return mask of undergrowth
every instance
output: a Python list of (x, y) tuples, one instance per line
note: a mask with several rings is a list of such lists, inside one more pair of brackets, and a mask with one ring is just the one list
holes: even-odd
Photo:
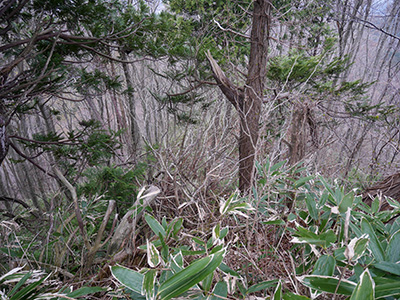
[[(269, 161), (262, 165), (257, 163), (257, 184), (245, 198), (234, 191), (228, 195), (216, 194), (211, 201), (199, 201), (194, 197), (181, 201), (168, 189), (161, 190), (156, 201), (147, 205), (144, 199), (149, 196), (143, 188), (137, 195), (138, 199), (128, 211), (134, 212), (130, 217), (135, 227), (124, 240), (117, 255), (107, 252), (107, 246), (121, 217), (111, 217), (113, 197), (124, 197), (124, 192), (136, 193), (134, 185), (131, 191), (123, 188), (132, 178), (129, 172), (102, 170), (94, 178), (117, 178), (119, 182), (104, 189), (93, 180), (88, 182), (91, 191), (108, 190), (100, 197), (94, 193), (85, 195), (85, 189), (81, 187), (79, 200), (83, 229), (75, 218), (77, 212), (72, 210), (59, 211), (51, 220), (59, 225), (49, 236), (23, 231), (15, 220), (1, 222), (2, 248), (0, 286), (1, 299), (200, 299), (398, 299), (400, 294), (400, 221), (392, 217), (400, 213), (400, 204), (392, 199), (376, 198), (370, 206), (363, 203), (362, 197), (352, 190), (348, 191), (316, 174), (308, 174), (306, 169), (299, 166), (288, 167), (286, 162), (273, 163)], [(379, 211), (383, 200), (389, 203), (391, 211)], [(123, 249), (132, 249), (121, 260), (116, 259)], [(44, 231), (51, 230), (51, 221), (43, 222)], [(46, 255), (40, 253), (40, 246), (46, 245)]]

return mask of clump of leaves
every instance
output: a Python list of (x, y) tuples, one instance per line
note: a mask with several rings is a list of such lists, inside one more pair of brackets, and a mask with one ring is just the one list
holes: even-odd
[[(392, 218), (400, 213), (400, 204), (391, 198), (386, 199), (391, 208), (391, 211), (379, 211), (382, 199), (376, 198), (370, 206), (362, 202), (362, 198), (352, 190), (348, 192), (337, 184), (330, 184), (321, 176), (304, 176), (299, 172), (289, 173), (284, 161), (272, 165), (268, 160), (265, 165), (256, 164), (259, 175), (259, 187), (253, 191), (253, 198), (258, 201), (257, 207), (264, 224), (279, 227), (282, 235), (289, 236), (294, 246), (288, 253), (296, 264), (294, 269), (297, 280), (309, 289), (308, 293), (296, 294), (287, 286), (278, 286), (272, 299), (313, 299), (322, 294), (345, 296), (354, 299), (398, 299), (400, 295), (399, 251), (400, 247), (400, 220)], [(285, 194), (293, 195), (294, 209), (280, 218), (275, 203)], [(284, 278), (277, 278), (285, 282)]]
[[(147, 212), (143, 217), (154, 234), (146, 243), (138, 248), (146, 251), (148, 267), (137, 271), (120, 266), (111, 267), (112, 275), (120, 282), (132, 299), (161, 299), (166, 300), (175, 298), (186, 299), (192, 298), (199, 299), (224, 299), (233, 294), (235, 299), (243, 299), (249, 294), (265, 289), (276, 286), (279, 280), (273, 280), (265, 282), (260, 282), (255, 285), (248, 287), (245, 277), (228, 267), (224, 262), (225, 256), (230, 250), (231, 244), (226, 242), (229, 231), (229, 226), (223, 226), (222, 223), (226, 218), (246, 216), (254, 210), (245, 198), (241, 198), (235, 193), (226, 200), (221, 201), (219, 210), (220, 216), (219, 221), (208, 233), (200, 234), (198, 230), (193, 230), (188, 233), (181, 233), (185, 230), (183, 218), (179, 217), (173, 219), (168, 222), (164, 216), (160, 222)], [(240, 280), (242, 283), (238, 289), (237, 284)]]
[(322, 187), (319, 192), (315, 189), (304, 194), (307, 209), (299, 211), (296, 216), (306, 225), (298, 226), (293, 232), (294, 238), (291, 242), (304, 244), (308, 259), (305, 263), (311, 272), (297, 277), (303, 284), (311, 289), (311, 294), (317, 295), (322, 292), (334, 294), (350, 295), (352, 299), (377, 299), (389, 297), (400, 297), (400, 292), (398, 288), (400, 281), (400, 275), (398, 262), (400, 258), (398, 250), (400, 246), (400, 222), (386, 223), (390, 218), (400, 212), (400, 203), (391, 199), (387, 200), (393, 211), (379, 211), (380, 199), (375, 199), (370, 207), (362, 202), (362, 197), (355, 195), (353, 191), (346, 194), (342, 188), (331, 186), (321, 177), (318, 182)]
[[(400, 221), (388, 222), (394, 216), (400, 213), (400, 203), (391, 199), (386, 199), (393, 210), (387, 211), (378, 211), (383, 199), (376, 198), (370, 207), (361, 201), (363, 197), (356, 195), (354, 191), (346, 192), (343, 187), (328, 184), (324, 177), (308, 176), (293, 180), (290, 188), (290, 179), (285, 181), (285, 186), (274, 185), (275, 193), (279, 194), (280, 187), (283, 192), (290, 190), (296, 194), (297, 208), (284, 218), (264, 223), (281, 226), (286, 233), (292, 237), (291, 242), (295, 245), (291, 254), (296, 262), (301, 262), (296, 265), (297, 280), (309, 288), (309, 297), (314, 298), (323, 293), (349, 296), (353, 299), (397, 299), (400, 295), (400, 275), (398, 262), (400, 258)], [(278, 164), (266, 169), (272, 169), (273, 173), (263, 173), (267, 177), (260, 181), (265, 184), (270, 181), (284, 170), (284, 164)], [(280, 299), (291, 299), (294, 295), (283, 291)], [(301, 295), (302, 299), (309, 299), (305, 296)], [(269, 213), (265, 210), (261, 210), (265, 214)], [(259, 171), (264, 169), (258, 166)]]
[(102, 195), (106, 199), (112, 199), (117, 201), (117, 203), (121, 204), (126, 208), (132, 204), (137, 195), (140, 184), (145, 180), (146, 164), (142, 163), (138, 163), (132, 170), (127, 170), (120, 167), (114, 167), (92, 168), (89, 169), (84, 172), (86, 179), (85, 183), (81, 184), (78, 190), (78, 194), (83, 195), (89, 198), (95, 195)]
[(50, 276), (39, 270), (27, 271), (23, 271), (24, 267), (17, 267), (0, 277), (0, 288), (1, 286), (0, 295), (1, 299), (6, 300), (18, 300), (25, 299), (23, 300), (44, 299), (77, 299), (82, 297), (86, 298), (86, 296), (92, 294), (106, 290), (100, 287), (83, 287), (74, 291), (71, 288), (67, 287), (54, 291), (51, 287)]

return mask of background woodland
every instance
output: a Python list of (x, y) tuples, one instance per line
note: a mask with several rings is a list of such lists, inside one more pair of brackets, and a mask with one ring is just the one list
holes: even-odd
[[(400, 291), (380, 294), (379, 283), (397, 285), (400, 274), (397, 263), (388, 259), (397, 256), (399, 224), (393, 218), (400, 208), (396, 201), (380, 196), (366, 200), (366, 189), (387, 178), (396, 179), (400, 165), (400, 1), (344, 0), (215, 1), (207, 0), (132, 1), (78, 0), (4, 0), (0, 5), (0, 275), (15, 270), (22, 276), (36, 276), (33, 270), (42, 270), (51, 276), (40, 279), (52, 293), (47, 299), (73, 295), (66, 287), (91, 287), (92, 299), (142, 299), (169, 299), (193, 292), (197, 299), (267, 297), (290, 299), (365, 297), (357, 294), (357, 290), (369, 291), (365, 284), (372, 282), (374, 297), (398, 297)], [(176, 274), (192, 261), (198, 262), (207, 257), (217, 265), (180, 294), (171, 292), (180, 289), (164, 278), (162, 266)], [(117, 263), (135, 270), (133, 276), (152, 284), (137, 290), (122, 281), (119, 269), (112, 269)], [(3, 299), (37, 299), (39, 291), (24, 298), (11, 298), (19, 292), (1, 276)], [(318, 291), (308, 275), (329, 277), (336, 289)], [(341, 287), (345, 267), (349, 271), (350, 291)], [(355, 256), (343, 254), (354, 238)], [(124, 216), (131, 218), (132, 229), (122, 227)], [(171, 263), (181, 259), (178, 252), (185, 257), (177, 271)], [(200, 282), (201, 296), (190, 288)], [(119, 280), (130, 292), (123, 291), (115, 279)], [(222, 274), (232, 278), (221, 282)]]

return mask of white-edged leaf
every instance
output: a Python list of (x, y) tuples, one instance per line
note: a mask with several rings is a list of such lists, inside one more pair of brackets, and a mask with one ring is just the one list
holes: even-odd
[(187, 291), (189, 289), (199, 283), (204, 279), (210, 274), (214, 272), (221, 263), (224, 257), (226, 249), (222, 249), (222, 250), (201, 259), (195, 261), (187, 267), (183, 269), (166, 280), (160, 287), (158, 291), (158, 295), (161, 299), (166, 300), (176, 297)]
[(400, 261), (400, 230), (399, 230), (393, 234), (390, 239), (386, 251), (386, 260), (390, 262), (394, 262), (395, 263)]
[(375, 298), (375, 284), (367, 268), (360, 276), (360, 280), (353, 292), (351, 296), (350, 300), (374, 300)]
[(345, 257), (349, 260), (353, 260), (355, 261), (362, 256), (367, 248), (369, 240), (367, 234), (363, 234), (360, 238), (354, 237), (347, 246), (344, 253)]
[(400, 209), (400, 202), (397, 201), (390, 197), (386, 197), (385, 195), (385, 199), (390, 206), (397, 209)]
[(332, 256), (328, 255), (322, 255), (317, 261), (314, 266), (313, 270), (312, 275), (317, 275), (332, 276), (334, 272), (336, 264), (335, 260)]
[(143, 284), (144, 275), (138, 272), (122, 266), (118, 265), (110, 267), (113, 277), (117, 279), (121, 284), (130, 289), (138, 293), (141, 293)]
[(160, 254), (158, 250), (155, 245), (147, 240), (147, 250), (146, 248), (147, 254), (147, 260), (150, 267), (154, 268), (158, 266), (160, 264), (161, 260)]
[(157, 275), (157, 270), (153, 269), (149, 269), (144, 275), (143, 283), (142, 287), (142, 291), (141, 293), (142, 295), (146, 295), (146, 299), (149, 300), (155, 300), (155, 283)]
[(377, 237), (374, 230), (369, 222), (364, 218), (362, 218), (361, 223), (361, 228), (364, 234), (368, 234), (370, 240), (369, 243), (369, 248), (377, 261), (379, 262), (384, 260), (385, 255), (380, 242)]
[(180, 252), (175, 255), (176, 256), (171, 256), (171, 261), (170, 265), (173, 272), (173, 273), (177, 273), (181, 270), (183, 269), (183, 258), (182, 251), (178, 251)]
[(303, 276), (296, 277), (304, 285), (313, 289), (317, 290), (321, 292), (325, 292), (334, 294), (336, 290), (337, 294), (351, 295), (356, 286), (356, 283), (343, 279), (339, 280), (339, 278), (330, 276), (312, 275), (307, 275)]

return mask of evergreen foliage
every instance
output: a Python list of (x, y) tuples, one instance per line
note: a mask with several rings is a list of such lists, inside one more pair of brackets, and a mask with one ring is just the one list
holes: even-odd
[(105, 199), (116, 200), (121, 207), (121, 208), (126, 209), (130, 207), (135, 199), (136, 199), (140, 184), (144, 181), (146, 166), (144, 163), (140, 163), (131, 170), (126, 170), (122, 168), (113, 166), (100, 168), (90, 168), (85, 171), (84, 175), (86, 179), (84, 184), (83, 182), (78, 189), (78, 194), (83, 195), (86, 197), (91, 198), (100, 195)]

